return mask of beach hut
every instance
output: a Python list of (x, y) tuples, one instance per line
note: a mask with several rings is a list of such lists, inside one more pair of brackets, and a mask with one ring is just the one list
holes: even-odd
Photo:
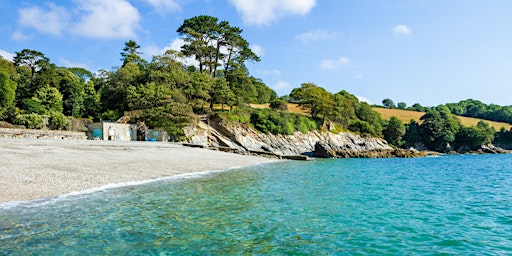
[(88, 125), (88, 139), (93, 140), (101, 140), (124, 141), (136, 141), (136, 125), (132, 124), (115, 123), (111, 122), (102, 121), (94, 123)]

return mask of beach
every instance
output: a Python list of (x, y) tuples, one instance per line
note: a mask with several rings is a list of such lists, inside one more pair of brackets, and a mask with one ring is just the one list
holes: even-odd
[(276, 161), (268, 158), (215, 151), (207, 149), (185, 147), (177, 143), (145, 142), (98, 141), (76, 140), (7, 139), (3, 138), (0, 141), (0, 203), (15, 201), (21, 201), (51, 197), (103, 187), (114, 184), (129, 183), (152, 180), (184, 174), (188, 174), (226, 169)]

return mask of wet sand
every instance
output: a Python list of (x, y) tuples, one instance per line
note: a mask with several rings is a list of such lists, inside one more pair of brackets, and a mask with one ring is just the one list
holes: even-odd
[(20, 201), (50, 197), (97, 188), (113, 184), (151, 180), (183, 174), (227, 169), (269, 162), (277, 160), (260, 157), (241, 155), (216, 151), (205, 149), (185, 147), (179, 144), (155, 142), (123, 142), (101, 141), (69, 140), (8, 139), (2, 138), (0, 142), (0, 202)]

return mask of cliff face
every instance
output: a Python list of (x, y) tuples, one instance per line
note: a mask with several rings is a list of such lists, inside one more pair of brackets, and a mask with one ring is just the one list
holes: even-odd
[(378, 138), (365, 138), (355, 134), (349, 133), (344, 133), (336, 134), (328, 132), (313, 131), (306, 134), (298, 132), (291, 135), (284, 135), (264, 134), (256, 131), (244, 124), (228, 125), (218, 120), (210, 120), (208, 124), (200, 122), (186, 128), (185, 133), (188, 138), (190, 143), (200, 145), (207, 147), (214, 147), (241, 152), (258, 153), (271, 153), (279, 156), (296, 155), (307, 155), (317, 157), (409, 157), (406, 155), (401, 155), (389, 146), (386, 141)]

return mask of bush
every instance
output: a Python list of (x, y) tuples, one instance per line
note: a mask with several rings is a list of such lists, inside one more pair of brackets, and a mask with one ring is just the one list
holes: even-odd
[(26, 128), (31, 129), (41, 129), (45, 127), (45, 120), (44, 116), (34, 113), (30, 114), (21, 114), (16, 116), (14, 120), (14, 123), (18, 125), (24, 125)]
[(255, 109), (251, 115), (250, 121), (253, 127), (263, 133), (284, 134), (290, 135), (297, 131), (304, 133), (316, 129), (316, 125), (314, 121), (310, 119), (299, 114), (283, 112), (279, 112), (267, 109)]
[(48, 121), (48, 128), (54, 130), (68, 130), (70, 126), (71, 123), (70, 122), (66, 117), (65, 115), (59, 112), (51, 112)]
[(115, 121), (119, 119), (122, 115), (122, 114), (114, 110), (109, 110), (101, 114), (101, 119), (105, 121), (107, 120), (110, 121)]
[(284, 99), (280, 98), (277, 98), (271, 102), (269, 107), (275, 110), (287, 111), (288, 109), (288, 105), (286, 101)]

